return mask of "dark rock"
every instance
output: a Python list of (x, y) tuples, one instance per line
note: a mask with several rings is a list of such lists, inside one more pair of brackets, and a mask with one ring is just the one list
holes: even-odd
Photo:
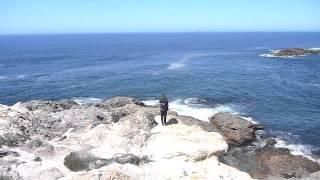
[(113, 113), (111, 114), (112, 122), (116, 123), (119, 122), (121, 115), (120, 115), (116, 113)]
[(290, 149), (284, 148), (275, 148), (267, 146), (257, 150), (256, 154), (257, 162), (267, 170), (267, 174), (273, 176), (288, 178), (293, 178), (291, 177), (300, 178), (306, 176), (307, 176), (312, 173), (320, 170), (320, 166), (319, 164), (300, 155), (292, 155), (289, 150)]
[(43, 160), (39, 157), (37, 157), (33, 160), (37, 162), (39, 162)]
[(93, 169), (97, 169), (101, 167), (106, 166), (112, 163), (126, 164), (127, 163), (138, 165), (142, 162), (146, 161), (146, 157), (141, 159), (140, 158), (132, 154), (118, 154), (116, 155), (112, 158), (108, 159), (98, 158), (93, 155), (93, 154), (86, 152), (71, 152), (70, 154), (65, 157), (64, 162), (65, 166), (69, 168), (70, 170), (75, 171), (89, 170)]
[(4, 144), (5, 146), (6, 142), (4, 138), (0, 135), (0, 149)]
[(96, 120), (100, 122), (101, 123), (106, 124), (110, 123), (110, 120), (105, 114), (101, 113), (96, 113), (95, 116)]
[(229, 145), (236, 146), (241, 146), (253, 141), (255, 138), (255, 131), (260, 127), (244, 119), (232, 114), (224, 112), (220, 113), (216, 114), (210, 118), (210, 120), (211, 124), (219, 130), (226, 140)]
[(167, 125), (178, 124), (178, 120), (174, 118), (172, 118), (165, 124)]
[(200, 127), (202, 129), (209, 132), (215, 132), (218, 130), (212, 126), (213, 125), (208, 122), (202, 121), (198, 119), (194, 118), (190, 116), (186, 116), (180, 115), (175, 117), (177, 118), (176, 119), (180, 121), (181, 123), (186, 125), (189, 126), (196, 125)]
[(274, 139), (272, 138), (268, 138), (265, 140), (266, 146), (272, 146), (272, 147), (278, 142)]
[(17, 152), (13, 151), (4, 151), (0, 150), (0, 158), (7, 156), (19, 157), (21, 155)]
[(4, 133), (3, 136), (4, 145), (6, 145), (10, 147), (18, 146), (24, 143), (31, 138), (27, 137), (29, 136), (23, 134), (17, 133), (7, 132), (9, 133)]
[(93, 155), (93, 154), (85, 152), (71, 152), (70, 154), (65, 157), (64, 161), (64, 165), (70, 169), (72, 171), (78, 171), (85, 170), (89, 170), (89, 164), (99, 159)]
[(206, 103), (206, 100), (197, 98), (189, 98), (185, 100), (185, 103), (190, 104), (202, 104)]
[(266, 141), (270, 141), (271, 144), (265, 146), (261, 148), (257, 148), (256, 146), (248, 146), (236, 147), (234, 146), (229, 149), (227, 153), (221, 154), (219, 157), (219, 161), (231, 166), (235, 167), (242, 171), (249, 173), (253, 178), (260, 179), (270, 179), (293, 178), (297, 178), (306, 177), (315, 172), (320, 171), (320, 165), (317, 163), (302, 156), (292, 155), (289, 149), (285, 148), (276, 148), (270, 145), (274, 143), (272, 138), (265, 140)]
[(284, 56), (284, 57), (287, 56), (298, 56), (307, 55), (316, 54), (320, 54), (320, 50), (316, 50), (300, 48), (286, 48), (288, 49), (283, 49), (276, 51), (273, 52), (272, 55), (281, 57)]
[(140, 158), (132, 154), (117, 154), (111, 159), (109, 160), (114, 160), (116, 162), (120, 164), (125, 164), (129, 163), (130, 164), (139, 165), (140, 161)]

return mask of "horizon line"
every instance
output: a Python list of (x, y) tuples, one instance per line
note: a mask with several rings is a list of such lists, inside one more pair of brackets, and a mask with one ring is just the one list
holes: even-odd
[(201, 33), (320, 33), (320, 31), (129, 31), (127, 32), (59, 32), (39, 33), (0, 33), (0, 36), (4, 36), (27, 35), (85, 35), (104, 34), (172, 34)]

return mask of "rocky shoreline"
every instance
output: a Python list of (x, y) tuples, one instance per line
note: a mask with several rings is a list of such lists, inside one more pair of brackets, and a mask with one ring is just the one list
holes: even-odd
[(304, 48), (284, 48), (286, 49), (275, 50), (268, 54), (263, 54), (260, 56), (265, 57), (293, 57), (300, 56), (311, 55), (315, 55), (320, 54), (320, 49), (318, 48), (308, 48), (310, 49)]
[(285, 178), (320, 179), (320, 164), (301, 156), (292, 155), (288, 149), (274, 147), (276, 140), (266, 138), (260, 146), (254, 146), (252, 142), (256, 141), (256, 131), (264, 128), (260, 125), (249, 122), (237, 116), (227, 113), (219, 113), (210, 117), (210, 122), (202, 121), (192, 117), (179, 115), (173, 111), (168, 112), (168, 126), (159, 125), (159, 112), (157, 106), (148, 106), (141, 102), (129, 97), (115, 97), (99, 103), (85, 104), (78, 104), (72, 100), (52, 101), (42, 101), (38, 100), (22, 103), (18, 103), (12, 106), (0, 105), (0, 179), (254, 179), (278, 179)]

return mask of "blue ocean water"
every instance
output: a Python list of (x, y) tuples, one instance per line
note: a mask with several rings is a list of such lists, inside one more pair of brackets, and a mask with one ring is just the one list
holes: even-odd
[(320, 56), (307, 56), (292, 58), (270, 58), (258, 56), (272, 50), (281, 48), (294, 47), (315, 48), (320, 46), (320, 33), (162, 33), (136, 34), (95, 34), (61, 35), (32, 35), (0, 36), (0, 103), (10, 105), (20, 101), (26, 101), (36, 99), (46, 99), (51, 100), (81, 97), (105, 98), (118, 95), (132, 96), (142, 100), (150, 100), (158, 98), (161, 94), (165, 94), (172, 100), (182, 100), (193, 97), (207, 100), (206, 106), (214, 108), (218, 105), (225, 105), (244, 116), (249, 117), (260, 123), (264, 124), (269, 132), (285, 141), (285, 146), (293, 146), (304, 153), (320, 154), (320, 142)]

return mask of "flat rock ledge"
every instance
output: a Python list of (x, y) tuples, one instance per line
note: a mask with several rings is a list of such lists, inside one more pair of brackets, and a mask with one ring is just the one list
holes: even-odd
[(168, 126), (161, 126), (158, 107), (146, 106), (142, 103), (132, 98), (124, 97), (115, 97), (99, 103), (87, 104), (78, 104), (71, 100), (55, 101), (43, 101), (37, 100), (24, 103), (18, 103), (12, 106), (0, 105), (0, 179), (61, 179), (65, 180), (80, 179), (252, 179), (250, 175), (235, 168), (219, 162), (218, 155), (228, 150), (228, 145), (224, 139), (209, 122), (204, 122), (188, 116), (179, 116), (175, 111), (169, 111)]

